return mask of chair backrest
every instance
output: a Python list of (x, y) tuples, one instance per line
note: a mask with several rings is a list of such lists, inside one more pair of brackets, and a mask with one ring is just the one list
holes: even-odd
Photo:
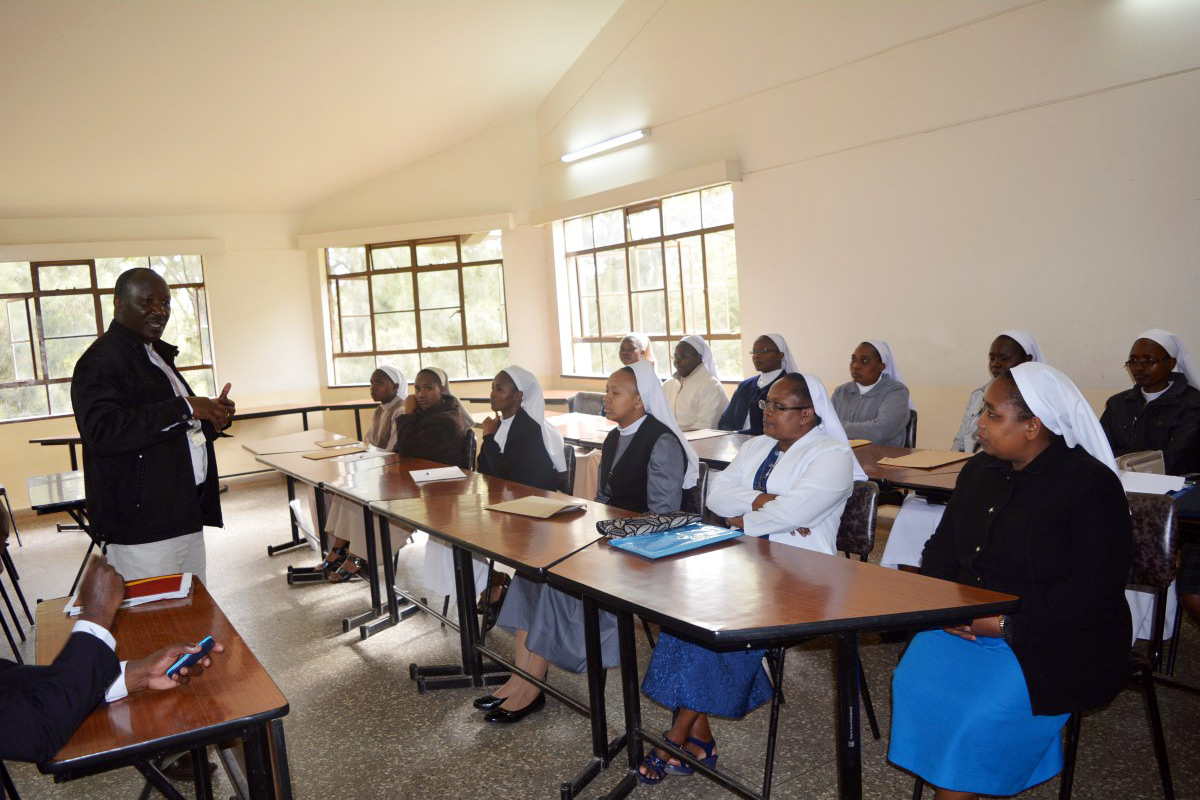
[(866, 561), (874, 546), (879, 488), (876, 484), (870, 481), (855, 481), (853, 491), (845, 506), (837, 534), (836, 545), (838, 550), (859, 556), (862, 561)]
[(916, 447), (917, 426), (918, 420), (918, 412), (914, 409), (910, 409), (909, 420), (905, 429), (905, 439), (904, 446), (911, 448)]
[(569, 399), (568, 404), (569, 410), (573, 412), (598, 415), (603, 415), (603, 405), (604, 393), (588, 392), (581, 391), (576, 393), (574, 397)]
[(1175, 577), (1178, 546), (1177, 532), (1178, 526), (1174, 499), (1169, 496), (1137, 493), (1128, 493), (1127, 497), (1131, 513), (1133, 554), (1128, 583), (1135, 586), (1154, 588), (1155, 596), (1151, 635), (1147, 643), (1147, 656), (1154, 671), (1158, 671), (1161, 666), (1168, 588)]
[(569, 444), (564, 444), (564, 452), (566, 468), (564, 482), (561, 491), (569, 495), (573, 495), (576, 469), (576, 457), (574, 445)]
[(472, 427), (466, 431), (463, 444), (464, 450), (463, 462), (466, 469), (474, 471), (476, 467), (477, 453), (477, 443), (475, 431)]
[(704, 515), (706, 506), (709, 465), (702, 461), (698, 465), (699, 469), (697, 482), (694, 487), (684, 490), (681, 501), (681, 511), (688, 513)]

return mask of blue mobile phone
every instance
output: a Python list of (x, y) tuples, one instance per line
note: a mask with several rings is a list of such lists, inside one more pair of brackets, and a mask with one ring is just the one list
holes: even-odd
[(205, 637), (197, 644), (200, 648), (200, 652), (193, 654), (186, 654), (180, 657), (166, 672), (167, 677), (175, 677), (181, 668), (193, 666), (203, 659), (212, 649), (215, 642), (212, 636), (210, 635)]

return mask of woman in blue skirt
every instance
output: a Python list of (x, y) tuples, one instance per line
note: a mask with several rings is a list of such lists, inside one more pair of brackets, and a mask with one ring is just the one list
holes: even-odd
[[(729, 467), (712, 480), (707, 503), (709, 510), (727, 518), (728, 525), (776, 542), (834, 554), (841, 515), (852, 492), (856, 462), (822, 384), (812, 376), (788, 372), (772, 384), (762, 406), (764, 435), (745, 442)], [(662, 631), (641, 688), (650, 698), (675, 712), (675, 721), (665, 736), (670, 743), (689, 752), (710, 768), (717, 763), (716, 743), (709, 725), (709, 715), (739, 719), (771, 698), (772, 690), (762, 665), (763, 649), (718, 652), (677, 638)], [(694, 770), (657, 748), (647, 755), (638, 775), (643, 783), (659, 783), (667, 772), (688, 775)]]
[(944, 631), (926, 631), (913, 638), (893, 676), (893, 716), (888, 759), (936, 787), (937, 800), (963, 800), (979, 795), (1010, 796), (1057, 775), (1063, 765), (1060, 732), (1069, 714), (1109, 703), (1127, 679), (1131, 622), (1123, 591), (1131, 563), (1131, 529), (1128, 506), (1107, 441), (1094, 413), (1069, 378), (1046, 363), (1026, 362), (995, 378), (986, 389), (976, 437), (983, 451), (965, 464), (938, 528), (924, 548), (921, 574), (1020, 596), (1017, 613), (978, 619)]

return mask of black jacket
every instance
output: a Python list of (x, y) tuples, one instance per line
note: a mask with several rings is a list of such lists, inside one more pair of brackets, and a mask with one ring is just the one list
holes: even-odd
[[(763, 412), (758, 406), (759, 401), (766, 398), (771, 386), (786, 373), (782, 372), (765, 387), (758, 387), (757, 382), (759, 376), (755, 375), (741, 382), (735, 390), (728, 405), (718, 421), (718, 429), (738, 432), (751, 435), (763, 435)], [(748, 428), (742, 428), (749, 412), (750, 424)]]
[(1052, 444), (1022, 470), (1014, 471), (1009, 463), (980, 452), (965, 464), (937, 530), (925, 546), (921, 574), (1020, 596), (1019, 610), (1008, 619), (1012, 648), (1022, 668), (1035, 714), (1057, 714), (1093, 708), (1111, 700), (1127, 680), (1132, 620), (1123, 594), (1131, 563), (1131, 525), (1125, 493), (1116, 475), (1081, 448), (1069, 448), (1056, 436)]
[(1115, 454), (1119, 455), (1146, 450), (1159, 450), (1163, 451), (1166, 470), (1169, 474), (1178, 475), (1200, 471), (1200, 391), (1188, 385), (1185, 376), (1180, 373), (1171, 373), (1171, 384), (1165, 392), (1151, 403), (1147, 404), (1138, 386), (1109, 398), (1100, 421)]
[(459, 401), (452, 395), (444, 394), (441, 402), (427, 410), (418, 408), (411, 414), (401, 414), (396, 418), (397, 438), (394, 451), (402, 456), (426, 459), (443, 464), (468, 468), (464, 440), (471, 423)]
[[(216, 461), (212, 442), (219, 434), (207, 421), (201, 425), (207, 442), (208, 468), (205, 482), (196, 486), (187, 435), (190, 413), (185, 399), (176, 396), (167, 376), (149, 360), (143, 341), (116, 321), (78, 359), (70, 388), (75, 417), (82, 440), (87, 511), (93, 533), (105, 541), (125, 545), (154, 542), (201, 530), (203, 526), (222, 526)], [(172, 369), (177, 348), (159, 340), (153, 348)], [(190, 396), (191, 389), (175, 369)]]
[(554, 465), (545, 447), (541, 426), (528, 415), (523, 408), (514, 415), (502, 453), (493, 435), (484, 436), (478, 464), (479, 472), (550, 491), (563, 489), (563, 475), (555, 470)]
[(0, 659), (0, 759), (42, 762), (54, 757), (90, 712), (101, 702), (108, 687), (119, 676), (119, 663), (112, 650), (98, 638), (88, 633), (73, 633), (51, 666), (20, 666)]

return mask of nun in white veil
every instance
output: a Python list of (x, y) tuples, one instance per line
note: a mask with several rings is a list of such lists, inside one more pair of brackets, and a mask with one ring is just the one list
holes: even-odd
[(875, 444), (891, 446), (904, 446), (912, 409), (908, 387), (902, 382), (890, 345), (883, 340), (864, 340), (853, 350), (849, 369), (852, 380), (837, 387), (832, 396), (832, 404), (847, 434), (856, 439), (865, 439)]
[(762, 434), (762, 412), (758, 405), (766, 396), (772, 384), (784, 374), (799, 371), (784, 337), (776, 332), (758, 336), (754, 341), (750, 354), (755, 369), (759, 374), (743, 380), (734, 391), (729, 404), (718, 421), (717, 428), (756, 436)]
[[(932, 503), (910, 492), (905, 498), (889, 533), (881, 559), (881, 566), (915, 571), (919, 568), (921, 556), (925, 543), (935, 530), (945, 508), (943, 503)], [(1042, 363), (1044, 359), (1041, 348), (1033, 334), (1025, 330), (1011, 329), (1000, 333), (991, 343), (988, 353), (989, 382), (1011, 368), (1029, 361)], [(963, 452), (976, 452), (979, 448), (976, 438), (977, 422), (984, 405), (985, 383), (970, 394), (959, 431), (952, 444), (951, 450)]]
[(687, 334), (676, 346), (673, 358), (675, 372), (663, 385), (663, 390), (670, 408), (681, 430), (715, 429), (723, 412), (729, 404), (729, 400), (718, 377), (711, 348), (701, 336)]

